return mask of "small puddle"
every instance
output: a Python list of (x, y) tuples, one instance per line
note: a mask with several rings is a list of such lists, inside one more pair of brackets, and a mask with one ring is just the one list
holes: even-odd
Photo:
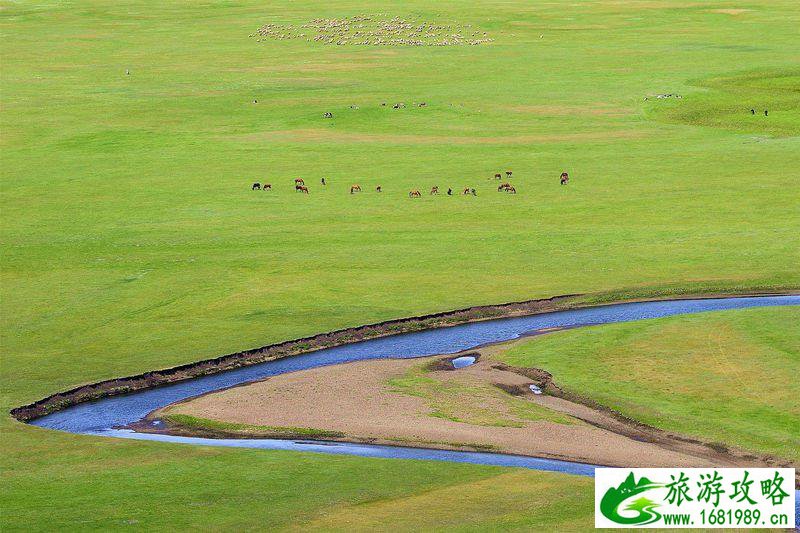
[(454, 358), (452, 361), (453, 367), (457, 369), (463, 368), (472, 365), (476, 362), (476, 357), (472, 356), (461, 356), (463, 357)]
[(534, 384), (530, 384), (529, 387), (532, 393), (536, 395), (540, 395), (544, 392), (541, 389), (541, 388)]

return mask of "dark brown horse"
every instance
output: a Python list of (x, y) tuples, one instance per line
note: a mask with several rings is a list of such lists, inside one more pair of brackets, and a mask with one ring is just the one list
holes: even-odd
[(271, 190), (272, 187), (271, 184), (266, 183), (262, 185), (262, 190)]
[(260, 183), (256, 182), (257, 183), (253, 183), (251, 190), (260, 190), (261, 188), (261, 187)]
[(437, 195), (439, 192), (439, 187), (437, 186), (433, 186), (431, 189), (430, 194), (433, 195)]
[(502, 177), (500, 173), (496, 173), (494, 176), (495, 179), (501, 179), (501, 177)]
[(506, 182), (507, 183), (504, 183), (499, 186), (498, 187), (498, 192), (506, 190), (510, 187), (511, 187), (511, 184)]
[(419, 190), (418, 189), (414, 189), (409, 192), (409, 197), (413, 198), (417, 197), (415, 198), (421, 197), (421, 194)]
[(564, 185), (568, 184), (569, 180), (569, 176), (567, 172), (562, 172), (562, 173), (560, 177), (560, 184), (563, 185)]
[(361, 192), (361, 188), (360, 185), (359, 185), (355, 184), (357, 185), (352, 185), (350, 189), (350, 194), (352, 194), (356, 192)]
[(295, 178), (294, 181), (295, 185), (304, 185), (304, 180), (301, 178)]
[(303, 185), (297, 185), (296, 184), (295, 189), (297, 192), (301, 192), (307, 194), (309, 194), (309, 188)]
[(513, 173), (511, 172), (513, 171), (506, 171), (505, 174), (507, 178), (511, 178)]

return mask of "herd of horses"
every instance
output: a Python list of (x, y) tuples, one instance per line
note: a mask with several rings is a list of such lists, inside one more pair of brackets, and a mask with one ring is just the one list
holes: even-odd
[[(295, 191), (302, 193), (309, 194), (309, 188), (307, 187), (303, 178), (294, 178)], [(497, 191), (516, 194), (516, 189), (510, 182), (506, 181), (498, 186)], [(269, 183), (254, 182), (251, 190), (271, 190), (273, 186)], [(466, 187), (461, 192), (462, 195), (468, 195), (477, 196), (476, 188)], [(562, 172), (560, 179), (560, 185), (566, 185), (569, 183), (569, 176), (567, 172)], [(417, 198), (422, 197), (422, 192), (418, 189), (412, 189), (409, 193), (409, 198)], [(350, 194), (354, 194), (362, 192), (361, 185), (355, 184), (350, 186)], [(430, 191), (429, 195), (438, 195), (440, 191), (438, 186), (433, 186)], [(505, 171), (506, 179), (510, 179), (513, 175), (512, 171)], [(447, 196), (452, 196), (454, 192), (452, 188), (448, 188), (446, 192)], [(496, 173), (493, 178), (498, 180), (502, 179), (502, 174)], [(328, 185), (324, 176), (321, 180), (322, 187)], [(376, 192), (381, 193), (383, 188), (379, 184), (376, 188)]]

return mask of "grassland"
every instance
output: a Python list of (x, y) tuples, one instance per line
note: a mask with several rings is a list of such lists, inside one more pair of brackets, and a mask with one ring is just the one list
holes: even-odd
[(676, 433), (788, 459), (796, 463), (800, 461), (800, 384), (796, 378), (800, 369), (800, 309), (793, 306), (712, 313), (602, 326), (557, 333), (537, 338), (498, 355), (510, 364), (543, 368), (553, 373), (555, 381), (566, 390), (583, 395), (639, 421)]
[[(474, 305), (578, 292), (800, 287), (799, 150), (796, 87), (800, 7), (792, 0), (751, 1), (741, 13), (732, 2), (554, 2), (538, 6), (523, 2), (384, 3), (258, 2), (1, 2), (2, 41), (0, 170), (3, 258), (0, 282), (3, 411), (77, 384), (179, 364), (277, 341), (379, 320)], [(589, 521), (588, 481), (462, 466), (400, 463), (232, 450), (201, 450), (64, 435), (20, 425), (2, 417), (2, 529), (125, 527), (128, 519), (150, 527), (276, 527), (342, 506), (387, 510), (376, 503), (429, 494), (457, 494), (494, 476), (493, 494), (503, 494), (503, 481), (551, 484)], [(474, 25), (492, 34), (494, 43), (475, 47), (337, 47), (299, 41), (258, 43), (248, 35), (267, 22), (301, 24), (309, 20), (377, 11)], [(505, 523), (491, 498), (472, 515), (465, 510), (463, 526), (531, 524), (568, 527), (556, 506), (530, 502)], [(479, 197), (406, 198), (409, 188), (476, 186)], [(507, 169), (514, 170), (517, 196), (497, 194), (485, 176)], [(430, 514), (404, 515), (431, 524), (459, 508), (428, 501)], [(307, 177), (312, 194), (297, 196), (289, 187), (293, 176)], [(427, 101), (427, 108), (381, 109), (383, 103)], [(272, 193), (249, 191), (252, 181), (272, 181)], [(643, 98), (672, 91), (683, 96), (680, 102)], [(556, 186), (562, 169), (573, 175), (569, 188)], [(750, 117), (749, 108), (767, 106), (770, 117)], [(350, 183), (360, 183), (366, 192), (348, 196)], [(316, 184), (323, 175), (331, 182), (325, 191)]]

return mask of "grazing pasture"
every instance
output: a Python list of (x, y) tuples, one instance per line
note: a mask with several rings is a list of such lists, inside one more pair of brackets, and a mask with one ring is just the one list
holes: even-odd
[[(745, 5), (675, 0), (570, 2), (274, 2), (43, 2), (1, 2), (0, 235), (3, 248), (0, 288), (2, 412), (79, 384), (151, 370), (352, 325), (476, 305), (572, 293), (618, 292), (636, 296), (715, 290), (776, 290), (800, 287), (800, 121), (797, 90), (800, 8), (795, 0), (753, 0)], [(0, 416), (2, 530), (157, 528), (250, 529), (310, 522), (320, 526), (394, 524), (401, 529), (424, 527), (582, 529), (591, 524), (591, 481), (559, 475), (470, 466), (236, 450), (203, 449), (75, 436), (27, 426)], [(311, 21), (349, 20), (366, 13), (468, 28), (493, 41), (474, 46), (330, 45), (316, 40), (250, 37), (269, 24), (300, 28)], [(511, 168), (517, 195), (497, 194), (491, 175)], [(292, 192), (290, 179), (307, 176), (310, 195)], [(250, 190), (254, 182), (273, 184), (270, 192)], [(358, 183), (365, 193), (349, 195), (346, 187)], [(558, 176), (566, 170), (570, 186), (559, 186)], [(426, 194), (435, 183), (449, 194)], [(458, 194), (474, 186), (477, 199)]]

